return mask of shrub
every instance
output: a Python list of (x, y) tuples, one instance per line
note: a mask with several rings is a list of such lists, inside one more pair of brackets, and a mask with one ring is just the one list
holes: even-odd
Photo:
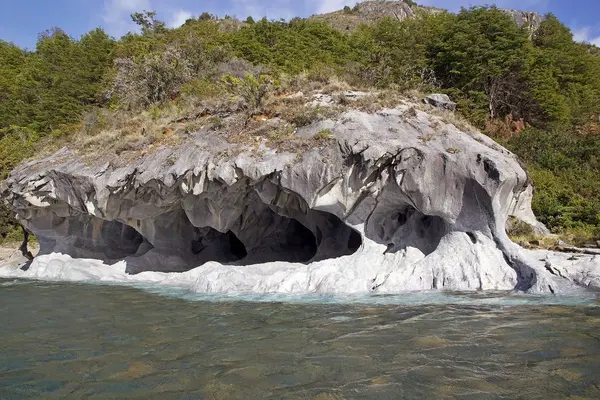
[(27, 127), (12, 126), (10, 128), (0, 129), (0, 180), (5, 179), (13, 168), (17, 166), (21, 161), (33, 155), (35, 151), (34, 143), (39, 139), (39, 135)]
[(245, 101), (247, 109), (251, 115), (262, 112), (263, 103), (266, 98), (274, 88), (273, 81), (270, 77), (265, 75), (255, 76), (249, 73), (248, 72), (244, 78), (238, 78), (229, 74), (222, 77), (222, 81), (229, 91), (239, 96)]
[(317, 64), (311, 68), (308, 72), (308, 79), (313, 81), (326, 84), (329, 83), (330, 79), (336, 75), (334, 69), (330, 66), (323, 64)]
[(298, 127), (301, 127), (309, 125), (314, 122), (318, 121), (320, 118), (319, 108), (306, 105), (302, 105), (302, 106), (285, 110), (284, 118)]
[(534, 231), (533, 227), (529, 224), (523, 221), (521, 221), (514, 217), (510, 217), (507, 226), (507, 234), (512, 237), (526, 237), (534, 235)]
[(10, 241), (11, 242), (15, 241), (22, 240), (22, 233), (20, 228), (20, 224), (15, 220), (12, 213), (4, 203), (0, 202), (0, 244), (6, 241)]
[(247, 74), (255, 76), (259, 76), (267, 73), (267, 69), (261, 66), (256, 66), (249, 62), (240, 58), (234, 57), (229, 59), (218, 64), (216, 68), (216, 76), (230, 75), (237, 78), (241, 79), (245, 78)]
[(181, 51), (177, 46), (169, 45), (163, 51), (146, 55), (137, 61), (131, 58), (120, 58), (115, 60), (116, 75), (113, 81), (109, 94), (116, 96), (119, 101), (129, 109), (145, 108), (153, 104), (158, 104), (177, 96), (180, 86), (191, 79), (191, 72), (189, 62), (182, 57)]
[(85, 113), (82, 119), (82, 124), (81, 129), (84, 134), (93, 136), (97, 134), (107, 127), (107, 123), (106, 118), (102, 109), (95, 109), (86, 113)]
[(313, 139), (317, 141), (324, 141), (328, 140), (333, 139), (334, 136), (331, 130), (327, 129), (322, 129), (314, 135)]
[(187, 97), (191, 97), (202, 100), (215, 97), (222, 94), (222, 89), (217, 85), (212, 82), (209, 79), (203, 78), (192, 80), (183, 84), (180, 89), (180, 95)]

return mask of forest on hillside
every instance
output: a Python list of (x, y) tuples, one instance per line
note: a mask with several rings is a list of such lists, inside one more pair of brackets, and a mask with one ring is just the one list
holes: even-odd
[[(342, 81), (355, 88), (447, 93), (458, 105), (458, 112), (474, 125), (517, 154), (526, 165), (536, 188), (533, 211), (554, 233), (570, 233), (586, 239), (600, 238), (600, 51), (592, 46), (575, 42), (569, 29), (554, 16), (548, 14), (535, 34), (518, 27), (510, 17), (493, 6), (464, 9), (457, 14), (422, 12), (417, 18), (400, 21), (388, 17), (344, 33), (323, 22), (297, 18), (287, 21), (218, 19), (207, 12), (176, 29), (169, 29), (151, 12), (134, 13), (131, 18), (140, 26), (140, 33), (130, 33), (117, 40), (98, 28), (76, 39), (56, 27), (40, 34), (35, 50), (28, 51), (0, 39), (0, 179), (4, 179), (16, 165), (55, 141), (95, 134), (117, 113), (159, 113), (162, 107), (187, 103), (246, 89), (260, 96), (268, 81), (272, 87), (299, 76), (319, 82)], [(10, 238), (17, 226), (6, 208), (0, 208), (0, 235)]]

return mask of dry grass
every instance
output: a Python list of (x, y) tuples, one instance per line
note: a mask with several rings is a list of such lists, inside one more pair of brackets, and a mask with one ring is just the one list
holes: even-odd
[(135, 114), (122, 111), (116, 111), (112, 112), (104, 110), (97, 111), (105, 122), (100, 130), (90, 132), (90, 129), (84, 126), (81, 130), (73, 135), (71, 142), (73, 148), (87, 157), (93, 157), (107, 153), (112, 153), (119, 155), (126, 151), (140, 151), (153, 145), (165, 142), (172, 142), (176, 132), (181, 133), (181, 124), (173, 124), (173, 120), (187, 111), (174, 105), (160, 108), (155, 107), (143, 112)]
[(186, 136), (207, 126), (216, 131), (221, 131), (228, 128), (228, 120), (226, 116), (236, 111), (240, 105), (233, 104), (235, 99), (224, 100), (216, 98), (209, 100), (201, 100), (187, 98), (186, 101), (171, 102), (162, 106), (153, 106), (141, 112), (133, 112), (122, 110), (97, 109), (86, 114), (79, 125), (69, 134), (59, 138), (52, 138), (51, 146), (44, 146), (45, 150), (43, 155), (50, 155), (61, 147), (66, 146), (82, 155), (84, 159), (92, 161), (106, 155), (115, 155), (120, 156), (126, 152), (140, 153), (144, 154), (161, 145), (175, 145), (181, 142)]
[(569, 244), (572, 244), (577, 247), (583, 247), (587, 245), (597, 245), (597, 237), (594, 232), (588, 229), (582, 227), (580, 228), (571, 228), (566, 230), (558, 235), (559, 239)]
[[(153, 106), (141, 112), (101, 109), (92, 110), (84, 116), (80, 124), (69, 134), (59, 140), (54, 139), (48, 154), (63, 146), (68, 146), (90, 161), (98, 159), (105, 155), (114, 155), (123, 157), (124, 153), (144, 154), (161, 145), (173, 145), (181, 142), (189, 134), (206, 127), (217, 132), (224, 132), (231, 143), (247, 144), (260, 142), (260, 138), (266, 138), (278, 148), (295, 149), (307, 147), (307, 142), (294, 137), (295, 129), (328, 118), (335, 118), (348, 109), (350, 104), (341, 104), (324, 107), (315, 107), (309, 104), (313, 93), (334, 93), (351, 89), (349, 85), (330, 71), (316, 69), (293, 77), (282, 76), (279, 87), (266, 97), (260, 115), (247, 114), (239, 100), (233, 96), (218, 92), (218, 87), (202, 80), (188, 84), (181, 99), (159, 106)], [(390, 102), (388, 96), (375, 95), (362, 103), (353, 101), (352, 107), (370, 106), (374, 103), (379, 107)], [(309, 143), (322, 142), (320, 137)]]
[[(407, 102), (406, 92), (396, 89), (388, 89), (371, 93), (358, 99), (351, 103), (352, 107), (368, 113), (375, 113), (385, 108), (394, 108)], [(415, 112), (412, 116), (416, 116)]]
[(589, 232), (589, 230), (573, 228), (557, 234), (542, 235), (533, 233), (529, 233), (509, 234), (510, 239), (514, 242), (526, 248), (535, 248), (553, 250), (560, 250), (559, 242), (563, 242), (568, 246), (581, 248), (594, 243), (594, 238)]
[(318, 90), (322, 90), (324, 86), (328, 84), (328, 81), (319, 81), (312, 79), (307, 72), (305, 72), (295, 75), (283, 75), (279, 78), (280, 86), (275, 94), (282, 95), (293, 94), (298, 92), (307, 93), (311, 93)]
[(521, 245), (522, 247), (531, 248), (556, 249), (558, 241), (561, 241), (570, 246), (581, 247), (594, 242), (592, 232), (583, 228), (573, 228), (559, 234), (542, 235), (536, 234), (532, 226), (513, 217), (511, 217), (507, 225), (507, 233), (512, 241)]
[(437, 108), (432, 108), (426, 110), (428, 114), (432, 115), (437, 116), (445, 123), (453, 125), (460, 130), (464, 132), (478, 132), (479, 130), (475, 127), (459, 113), (441, 109)]
[(338, 92), (351, 90), (350, 85), (336, 76), (332, 76), (328, 81), (326, 85), (322, 89), (322, 93), (328, 94), (332, 94)]
[(301, 153), (315, 148), (319, 148), (325, 146), (334, 138), (330, 130), (322, 130), (311, 138), (303, 138), (296, 136), (296, 127), (292, 124), (280, 119), (273, 119), (275, 120), (261, 121), (252, 120), (240, 129), (236, 130), (230, 130), (227, 134), (227, 141), (232, 144), (243, 145), (249, 148), (253, 148), (256, 152), (260, 144), (265, 140), (267, 146), (280, 152)]
[(554, 248), (558, 240), (560, 240), (559, 236), (555, 235), (543, 235), (531, 234), (529, 235), (509, 235), (510, 239), (515, 243), (519, 244), (521, 247), (533, 249), (533, 248), (550, 249)]
[[(406, 102), (407, 97), (416, 99), (425, 97), (421, 92), (405, 92), (395, 89), (377, 91), (358, 98), (348, 98), (343, 94), (353, 88), (330, 71), (316, 68), (308, 72), (294, 76), (281, 76), (278, 83), (266, 96), (259, 113), (251, 112), (240, 97), (222, 91), (220, 86), (204, 80), (193, 81), (185, 86), (181, 97), (164, 105), (151, 107), (141, 112), (133, 112), (122, 110), (96, 109), (85, 115), (80, 124), (74, 127), (69, 135), (52, 140), (46, 152), (51, 153), (63, 146), (67, 146), (81, 155), (84, 160), (91, 162), (112, 157), (121, 164), (150, 153), (160, 146), (174, 146), (184, 142), (189, 135), (204, 129), (209, 129), (224, 137), (230, 143), (257, 149), (265, 139), (268, 146), (281, 151), (300, 152), (328, 144), (333, 137), (330, 131), (321, 131), (311, 139), (296, 138), (296, 130), (322, 120), (336, 118), (349, 109), (356, 109), (373, 113), (385, 108), (393, 108)], [(325, 106), (313, 106), (314, 94), (329, 95), (334, 100), (333, 104)], [(463, 121), (451, 113), (435, 111), (443, 114), (444, 118), (460, 125)], [(414, 108), (409, 110), (416, 116)]]

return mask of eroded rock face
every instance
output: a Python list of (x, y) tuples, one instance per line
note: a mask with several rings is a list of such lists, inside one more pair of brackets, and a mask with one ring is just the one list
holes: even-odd
[(77, 258), (93, 258), (112, 264), (124, 260), (126, 273), (184, 272), (194, 280), (195, 289), (209, 291), (306, 291), (345, 292), (368, 291), (391, 293), (406, 290), (453, 289), (457, 290), (516, 289), (565, 293), (580, 285), (597, 285), (597, 260), (584, 260), (588, 279), (581, 281), (579, 272), (552, 273), (543, 263), (508, 240), (504, 228), (509, 215), (537, 225), (530, 206), (532, 189), (526, 173), (512, 154), (478, 132), (460, 132), (455, 126), (406, 104), (372, 114), (352, 110), (328, 123), (335, 138), (299, 155), (270, 149), (266, 140), (256, 147), (228, 144), (223, 137), (203, 129), (178, 148), (162, 148), (125, 166), (85, 164), (67, 150), (17, 168), (3, 186), (3, 194), (25, 227), (38, 237), (41, 255), (32, 263), (30, 275), (48, 273), (51, 259), (44, 255), (62, 253)]
[(533, 35), (539, 28), (545, 18), (544, 16), (539, 14), (535, 12), (524, 11), (509, 9), (500, 9), (504, 12), (510, 16), (515, 22), (518, 26), (527, 29), (531, 38)]

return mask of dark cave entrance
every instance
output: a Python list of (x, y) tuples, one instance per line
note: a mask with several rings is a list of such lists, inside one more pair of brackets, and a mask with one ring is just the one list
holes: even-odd
[[(131, 257), (127, 258), (129, 274), (151, 270), (167, 272), (182, 272), (202, 265), (208, 262), (218, 262), (224, 264), (243, 266), (273, 262), (308, 263), (352, 254), (358, 250), (362, 244), (362, 236), (331, 213), (311, 210), (301, 213), (291, 213), (261, 204), (246, 209), (235, 223), (225, 232), (221, 232), (211, 227), (194, 227), (185, 213), (174, 213), (168, 218), (157, 218), (153, 223), (160, 224), (164, 221), (169, 221), (168, 225), (153, 226), (151, 231), (160, 233), (151, 252), (146, 252), (139, 257)], [(173, 223), (173, 218), (179, 218), (179, 222)], [(167, 260), (165, 255), (171, 258)]]
[(441, 240), (448, 231), (448, 226), (442, 217), (423, 214), (411, 205), (406, 204), (398, 208), (377, 210), (370, 219), (367, 226), (367, 236), (379, 243), (387, 245), (387, 253), (393, 253), (411, 247), (418, 249), (427, 255), (433, 252), (438, 246)]
[[(187, 212), (180, 208), (143, 220), (130, 220), (126, 223), (116, 220), (108, 221), (86, 214), (61, 217), (51, 212), (32, 220), (31, 231), (37, 235), (41, 248), (40, 254), (59, 252), (70, 255), (75, 258), (92, 258), (111, 263), (124, 259), (127, 263), (127, 272), (133, 274), (146, 271), (183, 272), (213, 262), (229, 265), (245, 266), (273, 262), (308, 263), (350, 255), (356, 252), (362, 245), (361, 235), (333, 214), (308, 208), (296, 195), (290, 194), (284, 206), (263, 203), (258, 196), (250, 194), (243, 209), (238, 209), (236, 218), (230, 218), (222, 231), (209, 226), (200, 227), (194, 226)], [(214, 214), (200, 214), (192, 215), (209, 224), (219, 225), (221, 216), (218, 212)], [(221, 209), (224, 214), (230, 211)]]
[(63, 253), (75, 258), (92, 258), (101, 260), (105, 262), (111, 262), (135, 255), (140, 255), (152, 248), (143, 235), (134, 228), (119, 221), (107, 221), (91, 215), (85, 214), (73, 215), (64, 217), (50, 212), (29, 221), (26, 228), (36, 236), (40, 246), (39, 255), (48, 254), (54, 252)]

